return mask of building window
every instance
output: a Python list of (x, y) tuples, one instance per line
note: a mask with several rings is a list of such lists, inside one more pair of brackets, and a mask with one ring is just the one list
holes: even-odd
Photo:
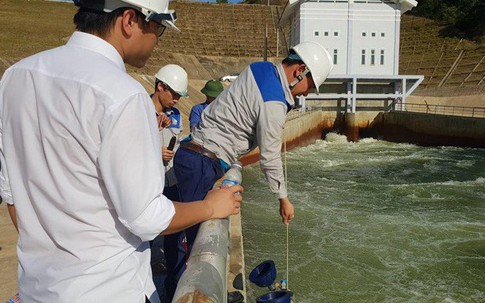
[(333, 52), (333, 64), (336, 65), (337, 63), (338, 50), (336, 49), (334, 49)]
[(334, 36), (338, 36), (338, 32), (334, 32), (333, 36), (334, 34)]
[(370, 64), (372, 65), (375, 65), (375, 51), (373, 48), (371, 51), (371, 57), (370, 62), (371, 60)]
[(366, 57), (366, 51), (363, 49), (361, 52), (362, 56), (361, 54), (361, 64), (364, 65), (365, 65)]
[(374, 32), (372, 32), (371, 35), (372, 37), (376, 37), (376, 33)]
[(366, 32), (362, 32), (362, 37), (366, 37)]
[(319, 37), (319, 31), (314, 31), (314, 37)]
[(383, 31), (381, 34), (381, 37), (385, 37), (385, 33)]
[(329, 32), (327, 31), (325, 31), (324, 34), (325, 37), (328, 37), (329, 36)]
[(384, 65), (384, 50), (381, 50), (380, 53), (380, 65)]

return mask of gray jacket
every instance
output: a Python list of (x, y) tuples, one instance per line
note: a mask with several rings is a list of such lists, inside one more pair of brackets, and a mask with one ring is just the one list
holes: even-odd
[(203, 112), (200, 125), (192, 131), (193, 140), (213, 152), (221, 159), (230, 164), (259, 146), (260, 150), (260, 166), (268, 181), (271, 191), (281, 198), (287, 197), (287, 191), (284, 178), (281, 157), (281, 148), (283, 127), (285, 122), (287, 113), (294, 103), (285, 73), (281, 64), (276, 66), (267, 62), (258, 62), (252, 64), (243, 71), (228, 89), (224, 90)]

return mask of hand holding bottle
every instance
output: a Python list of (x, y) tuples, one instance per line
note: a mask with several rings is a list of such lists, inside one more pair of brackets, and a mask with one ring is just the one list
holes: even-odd
[(216, 188), (208, 192), (204, 200), (212, 211), (211, 219), (220, 219), (225, 218), (231, 215), (239, 214), (242, 201), (242, 195), (235, 193), (242, 193), (244, 189), (241, 185), (235, 185), (230, 187), (226, 187)]
[[(243, 183), (242, 182), (242, 166), (241, 162), (237, 161), (236, 160), (233, 164), (232, 162), (231, 168), (227, 171), (223, 177), (223, 180), (221, 186), (224, 187), (229, 187)], [(235, 194), (241, 194), (237, 192), (236, 192)]]

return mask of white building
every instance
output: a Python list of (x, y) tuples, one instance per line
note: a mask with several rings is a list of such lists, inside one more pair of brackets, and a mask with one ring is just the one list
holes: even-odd
[[(403, 13), (418, 5), (415, 0), (288, 0), (279, 23), (280, 27), (290, 23), (290, 31), (289, 44), (292, 46), (304, 41), (315, 41), (325, 46), (333, 58), (334, 68), (331, 73), (330, 82), (343, 83), (345, 87), (343, 92), (327, 91), (323, 88), (319, 90), (325, 94), (318, 98), (331, 99), (338, 97), (334, 93), (339, 93), (338, 98), (347, 97), (348, 101), (354, 100), (353, 108), (355, 112), (355, 99), (395, 99), (400, 98), (402, 100), (414, 90), (422, 80), (423, 76), (399, 76), (399, 67), (400, 18)], [(369, 83), (369, 79), (373, 83), (382, 82), (380, 88), (372, 90), (369, 86), (365, 89), (366, 94), (357, 94), (363, 90), (358, 88), (359, 84), (364, 82)], [(392, 92), (382, 95), (382, 85), (391, 82)], [(342, 97), (342, 93), (348, 94)]]

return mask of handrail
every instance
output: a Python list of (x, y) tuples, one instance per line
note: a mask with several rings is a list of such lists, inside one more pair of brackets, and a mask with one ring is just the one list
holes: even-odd
[(290, 111), (287, 115), (286, 121), (290, 121), (301, 117), (312, 113), (312, 112), (316, 110), (320, 110), (320, 107), (318, 106), (312, 106), (314, 107), (307, 106), (304, 111), (300, 110), (294, 110)]
[[(471, 107), (461, 106), (439, 105), (434, 105), (426, 103), (425, 104), (411, 103), (407, 103), (403, 106), (405, 107), (403, 111), (414, 112), (443, 115), (462, 116), (466, 117), (481, 118), (485, 118), (485, 107)], [(399, 105), (397, 111), (402, 107)]]

